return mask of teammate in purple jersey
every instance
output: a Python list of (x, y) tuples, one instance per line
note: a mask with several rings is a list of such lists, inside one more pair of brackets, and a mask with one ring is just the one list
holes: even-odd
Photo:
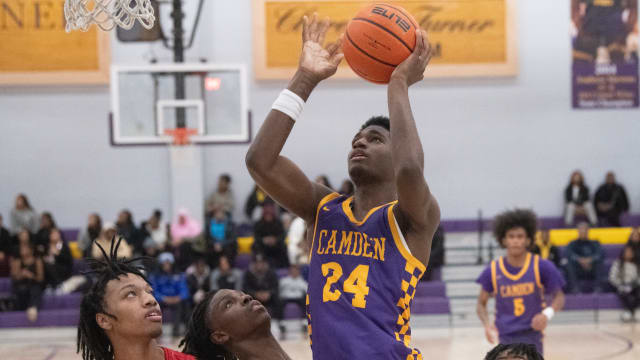
[[(543, 354), (542, 337), (544, 330), (556, 311), (560, 310), (564, 304), (564, 294), (561, 290), (565, 282), (560, 273), (551, 262), (531, 253), (530, 249), (536, 232), (536, 216), (532, 211), (515, 209), (498, 215), (494, 221), (494, 234), (501, 247), (506, 248), (506, 256), (493, 261), (482, 273), (476, 281), (482, 286), (477, 305), (477, 313), (485, 328), (485, 334), (490, 343), (495, 343), (498, 337), (501, 344), (525, 343), (535, 345), (539, 352)], [(490, 297), (496, 297), (496, 313), (495, 326), (489, 319), (487, 304)], [(552, 298), (551, 306), (547, 307), (545, 303), (545, 294), (550, 294)]]
[(313, 359), (403, 359), (422, 359), (420, 351), (410, 348), (410, 307), (418, 280), (424, 272), (429, 256), (432, 238), (440, 219), (439, 207), (424, 178), (424, 155), (409, 101), (408, 87), (421, 80), (432, 53), (424, 31), (415, 29), (417, 44), (412, 54), (396, 68), (387, 87), (388, 95), (389, 119), (382, 117), (372, 118), (355, 135), (348, 158), (349, 175), (356, 187), (354, 196), (346, 198), (319, 184), (312, 182), (295, 164), (280, 153), (307, 99), (318, 84), (335, 73), (342, 58), (341, 41), (323, 47), (325, 35), (330, 25), (328, 19), (320, 23), (315, 15), (310, 19), (305, 17), (303, 23), (303, 47), (298, 70), (274, 104), (246, 156), (246, 163), (253, 178), (272, 198), (313, 226), (308, 299)]

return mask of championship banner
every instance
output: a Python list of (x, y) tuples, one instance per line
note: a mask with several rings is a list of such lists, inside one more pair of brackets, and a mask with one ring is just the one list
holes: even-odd
[(69, 33), (65, 32), (64, 0), (0, 0), (0, 85), (51, 84), (108, 84), (110, 55), (109, 50), (109, 34), (98, 30), (94, 26), (87, 32), (76, 31)]
[(572, 0), (571, 7), (572, 25), (573, 58), (572, 71), (573, 107), (578, 109), (601, 108), (637, 108), (639, 104), (638, 49), (638, 0)]
[[(427, 32), (435, 52), (425, 76), (430, 77), (470, 77), (513, 76), (517, 74), (516, 0), (402, 0), (404, 1), (384, 1), (405, 8)], [(325, 0), (303, 1), (275, 0), (253, 0), (254, 48), (254, 58), (255, 74), (258, 79), (286, 79), (291, 77), (297, 67), (301, 46), (302, 16), (318, 13), (319, 18), (330, 17), (332, 22), (331, 27), (327, 35), (327, 42), (333, 42), (344, 32), (349, 21), (361, 8), (374, 1), (333, 1)], [(353, 72), (344, 61), (338, 70), (336, 77), (343, 78), (356, 78)]]

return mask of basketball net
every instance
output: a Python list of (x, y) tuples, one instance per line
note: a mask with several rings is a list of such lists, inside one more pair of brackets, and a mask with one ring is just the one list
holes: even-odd
[(191, 135), (195, 135), (198, 133), (198, 129), (184, 128), (176, 128), (174, 129), (168, 129), (164, 130), (165, 134), (173, 136), (173, 145), (181, 146), (190, 144), (191, 142), (189, 138)]
[(105, 31), (109, 31), (118, 26), (124, 29), (131, 29), (137, 20), (145, 29), (151, 29), (155, 22), (154, 10), (150, 0), (65, 0), (64, 9), (67, 32), (78, 29), (86, 32), (94, 22), (99, 28)]

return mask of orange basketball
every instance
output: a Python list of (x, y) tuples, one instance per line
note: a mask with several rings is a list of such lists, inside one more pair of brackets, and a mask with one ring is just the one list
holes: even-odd
[(406, 59), (412, 52), (415, 46), (417, 23), (413, 17), (405, 10), (397, 5), (381, 4), (374, 4), (363, 7), (348, 24), (343, 43), (343, 50), (346, 61), (356, 74), (369, 81), (381, 84), (388, 83), (391, 75), (396, 66)]

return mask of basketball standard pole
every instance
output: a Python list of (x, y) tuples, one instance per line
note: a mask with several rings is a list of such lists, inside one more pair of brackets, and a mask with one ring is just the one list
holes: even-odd
[[(184, 63), (184, 41), (183, 37), (184, 33), (183, 21), (184, 17), (184, 13), (182, 9), (182, 4), (181, 0), (173, 0), (173, 10), (171, 15), (173, 22), (173, 35), (174, 41), (173, 45), (174, 61), (176, 63)], [(175, 100), (181, 100), (185, 99), (185, 77), (183, 72), (177, 72), (174, 74), (175, 82)], [(176, 128), (186, 128), (186, 115), (184, 107), (176, 107)]]

